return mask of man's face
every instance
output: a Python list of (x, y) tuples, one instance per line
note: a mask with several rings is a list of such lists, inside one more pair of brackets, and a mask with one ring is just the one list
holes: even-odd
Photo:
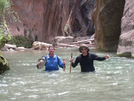
[(50, 54), (54, 53), (55, 49), (52, 47), (51, 46), (48, 50)]
[(85, 56), (87, 55), (87, 49), (86, 48), (82, 48), (81, 51), (84, 57)]

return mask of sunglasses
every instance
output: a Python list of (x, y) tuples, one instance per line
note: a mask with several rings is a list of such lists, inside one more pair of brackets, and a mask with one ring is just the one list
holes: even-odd
[(81, 51), (86, 50), (88, 49), (81, 49)]
[(55, 50), (53, 49), (47, 49), (50, 50)]

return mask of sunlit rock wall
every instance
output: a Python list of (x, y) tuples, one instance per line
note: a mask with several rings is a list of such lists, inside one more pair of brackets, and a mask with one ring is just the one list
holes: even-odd
[(35, 40), (36, 37), (39, 41), (50, 42), (51, 42), (52, 38), (59, 35), (63, 35), (63, 29), (70, 13), (71, 8), (79, 2), (79, 0), (12, 0), (13, 4), (14, 4), (12, 7), (18, 14), (20, 21), (21, 22), (12, 23), (8, 23), (10, 30), (12, 34), (13, 35), (17, 35), (32, 34), (32, 35)]
[[(76, 34), (80, 32), (80, 33), (82, 36), (87, 35), (92, 35), (94, 32), (94, 26), (92, 21), (91, 20), (91, 14), (94, 6), (95, 0), (10, 0), (12, 1), (14, 5), (12, 7), (16, 12), (17, 13), (20, 20), (20, 22), (10, 23), (9, 20), (10, 18), (7, 17), (7, 21), (12, 35), (26, 35), (31, 34), (33, 38), (33, 39), (37, 39), (40, 41), (47, 42), (51, 42), (52, 39), (56, 36), (60, 36), (65, 35), (64, 32), (64, 27), (71, 13), (71, 23), (70, 23), (72, 31), (72, 34)], [(72, 12), (72, 15), (71, 12), (72, 8), (74, 8)]]
[(118, 47), (117, 54), (117, 55), (122, 56), (130, 57), (134, 57), (134, 0), (126, 0), (125, 8), (124, 9), (124, 13), (122, 19), (121, 30), (121, 34)]

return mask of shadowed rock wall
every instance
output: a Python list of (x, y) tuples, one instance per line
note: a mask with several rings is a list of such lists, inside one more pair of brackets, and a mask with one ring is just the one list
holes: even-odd
[(81, 36), (85, 36), (89, 35), (90, 36), (94, 34), (94, 25), (91, 18), (92, 10), (93, 12), (95, 1), (97, 0), (81, 0), (76, 10), (75, 24), (74, 22), (73, 27), (73, 31), (77, 33), (76, 34), (80, 35)]
[(125, 2), (125, 0), (96, 0), (96, 2), (94, 10), (92, 15), (92, 19), (94, 23), (95, 27), (95, 44), (97, 48), (101, 50), (112, 51), (116, 51), (117, 49), (119, 37), (121, 32), (121, 27), (120, 29), (121, 24), (121, 20), (123, 13), (124, 6)]

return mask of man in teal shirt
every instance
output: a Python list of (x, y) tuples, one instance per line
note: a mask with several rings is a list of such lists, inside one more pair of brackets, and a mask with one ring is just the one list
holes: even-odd
[[(55, 48), (53, 46), (51, 46), (48, 48), (49, 54), (46, 56), (43, 57), (46, 60), (46, 63), (45, 63), (45, 71), (56, 71), (56, 70), (59, 70), (59, 67), (63, 68), (63, 65), (65, 65), (66, 63), (65, 61), (62, 61), (60, 58), (61, 58), (54, 54)], [(37, 68), (39, 68), (40, 65), (42, 64), (39, 61), (37, 65)], [(58, 66), (60, 66), (58, 67)]]

